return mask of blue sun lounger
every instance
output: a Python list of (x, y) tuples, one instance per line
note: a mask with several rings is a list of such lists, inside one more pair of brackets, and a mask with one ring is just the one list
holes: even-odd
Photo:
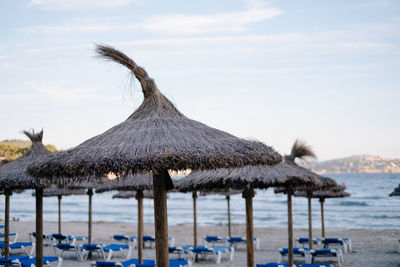
[(323, 238), (322, 237), (321, 242), (324, 246), (324, 248), (329, 248), (330, 245), (338, 245), (342, 246), (344, 252), (346, 255), (348, 250), (351, 254), (352, 248), (352, 243), (350, 239), (348, 238)]
[(0, 257), (0, 266), (11, 266), (16, 265), (13, 262), (13, 261), (18, 259), (19, 260), (29, 259), (29, 256), (21, 255), (11, 255), (10, 254), (9, 259), (7, 259), (4, 257)]
[[(300, 238), (296, 238), (296, 242), (297, 246), (299, 246), (300, 248), (300, 246), (304, 248), (305, 247), (310, 247), (308, 246), (309, 244), (309, 238), (305, 237), (298, 237)], [(313, 239), (313, 244), (315, 245), (320, 246), (321, 242), (321, 238), (315, 238), (317, 239)]]
[(317, 264), (313, 263), (315, 264), (309, 263), (304, 263), (298, 266), (299, 267), (334, 267), (333, 265), (329, 264)]
[(203, 257), (205, 260), (209, 254), (210, 255), (214, 257), (215, 261), (217, 264), (221, 263), (222, 258), (224, 257), (230, 260), (231, 261), (233, 261), (234, 253), (235, 248), (228, 246), (196, 246), (198, 247), (189, 248), (188, 251), (190, 258), (191, 262), (192, 261), (194, 260), (196, 255)]
[[(133, 267), (131, 266), (140, 267), (155, 267), (156, 265), (155, 260), (143, 260), (143, 264), (139, 264), (139, 263), (138, 259), (132, 259), (128, 260), (119, 262), (117, 260), (116, 262), (110, 261), (92, 261), (90, 265), (94, 267)], [(169, 266), (172, 267), (190, 267), (192, 266), (190, 261), (184, 260), (170, 259), (169, 262)]]
[(268, 263), (264, 264), (256, 264), (256, 267), (288, 267), (288, 264), (278, 263)]
[[(18, 242), (14, 243), (10, 243), (9, 245), (10, 253), (14, 253), (22, 251), (25, 255), (29, 255), (28, 256), (33, 254), (34, 248), (35, 247), (34, 243), (28, 242)], [(3, 252), (5, 249), (5, 245), (3, 241), (1, 244), (0, 242), (0, 248)]]
[(90, 263), (90, 266), (103, 267), (128, 267), (134, 265), (132, 266), (149, 267), (156, 267), (155, 260), (143, 260), (143, 264), (139, 264), (139, 263), (138, 259), (129, 259), (129, 260), (118, 262), (120, 261), (94, 261)]
[(203, 237), (203, 238), (205, 242), (205, 245), (210, 245), (214, 246), (216, 244), (225, 244), (226, 242), (226, 238), (218, 236), (207, 236), (209, 235)]
[[(10, 237), (9, 241), (10, 240), (9, 242), (11, 243), (15, 243), (17, 241), (18, 237), (18, 233), (9, 233), (9, 239)], [(0, 233), (0, 238), (4, 239), (5, 235), (4, 233)], [(12, 240), (10, 239), (13, 238)]]
[(112, 238), (116, 241), (120, 242), (124, 242), (126, 244), (131, 244), (132, 247), (135, 248), (137, 247), (136, 240), (137, 240), (136, 237), (131, 237), (124, 235), (113, 235)]
[[(309, 262), (309, 249), (307, 248), (293, 248), (293, 256), (302, 257), (303, 257), (305, 262)], [(279, 256), (278, 263), (280, 263), (285, 260), (286, 261), (287, 261), (288, 253), (289, 252), (288, 248), (281, 248), (277, 251), (279, 252)]]
[(184, 246), (170, 246), (168, 247), (169, 251), (169, 254), (177, 255), (179, 260), (184, 258), (184, 255), (188, 255), (189, 254), (189, 250), (191, 250), (195, 247), (192, 245), (186, 245)]
[[(242, 237), (228, 237), (226, 240), (233, 246), (236, 248), (238, 244), (246, 244), (246, 239)], [(255, 249), (258, 250), (260, 249), (260, 242), (259, 238), (254, 238), (254, 241)]]
[[(12, 261), (15, 266), (26, 267), (32, 267), (36, 266), (36, 259), (35, 257), (31, 257), (27, 259), (16, 259)], [(61, 267), (63, 261), (62, 258), (58, 257), (43, 257), (43, 265), (46, 265), (51, 266), (51, 263), (57, 263), (57, 267)]]
[(103, 246), (105, 245), (101, 244), (90, 244), (84, 243), (86, 244), (79, 244), (78, 247), (81, 254), (81, 256), (82, 260), (86, 260), (90, 252), (91, 253), (96, 253), (98, 257), (104, 259), (106, 258), (104, 253)]
[(338, 267), (340, 267), (343, 262), (343, 255), (341, 249), (337, 248), (331, 248), (333, 249), (325, 248), (324, 249), (320, 249), (310, 250), (310, 261), (312, 262), (318, 257), (334, 257), (336, 260)]
[(128, 259), (131, 255), (132, 250), (132, 246), (129, 244), (111, 244), (109, 245), (103, 246), (103, 251), (106, 253), (104, 253), (106, 256), (106, 260), (111, 260), (112, 257), (115, 252), (120, 252), (124, 254), (125, 258), (127, 258)]

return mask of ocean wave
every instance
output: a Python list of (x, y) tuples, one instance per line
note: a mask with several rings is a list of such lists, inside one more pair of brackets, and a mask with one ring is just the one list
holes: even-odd
[(369, 206), (368, 203), (367, 203), (363, 201), (341, 201), (339, 204), (339, 205), (344, 206)]

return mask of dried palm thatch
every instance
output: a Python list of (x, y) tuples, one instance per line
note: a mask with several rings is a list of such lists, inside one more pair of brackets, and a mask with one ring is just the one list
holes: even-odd
[(399, 186), (395, 188), (393, 192), (389, 194), (391, 195), (388, 196), (400, 196), (400, 183)]
[(205, 192), (204, 191), (200, 192), (200, 196), (215, 195), (221, 195), (227, 197), (229, 197), (233, 195), (242, 194), (243, 190), (236, 190), (227, 188), (226, 190), (217, 190)]
[(293, 195), (296, 197), (306, 197), (310, 196), (312, 198), (319, 198), (317, 199), (324, 198), (336, 198), (349, 197), (351, 193), (345, 192), (346, 187), (341, 185), (336, 185), (338, 186), (332, 187), (328, 190), (321, 190), (313, 191), (309, 193), (306, 191), (294, 191)]
[(30, 166), (30, 172), (37, 177), (46, 177), (52, 181), (55, 176), (84, 177), (82, 176), (103, 175), (112, 172), (119, 176), (131, 172), (135, 174), (170, 169), (170, 170), (227, 168), (263, 164), (273, 165), (279, 163), (283, 158), (273, 149), (260, 142), (240, 139), (232, 135), (188, 118), (181, 113), (177, 109), (158, 89), (153, 79), (148, 76), (147, 72), (130, 58), (112, 47), (98, 44), (96, 50), (99, 57), (121, 64), (127, 67), (140, 82), (144, 96), (144, 100), (137, 110), (125, 121), (115, 126), (103, 133), (90, 139), (70, 150), (51, 156)]
[[(60, 188), (54, 185), (49, 188), (44, 189), (43, 192), (43, 197), (52, 197), (61, 196), (80, 195), (86, 195), (86, 191), (83, 189), (78, 189), (64, 188)], [(36, 196), (35, 191), (34, 193), (33, 191), (32, 196)]]
[(300, 172), (297, 168), (294, 168), (290, 165), (284, 162), (273, 166), (260, 165), (258, 166), (246, 166), (241, 168), (229, 169), (220, 169), (204, 171), (194, 171), (185, 178), (180, 181), (179, 191), (183, 192), (198, 191), (205, 192), (226, 189), (243, 190), (247, 187), (265, 189), (271, 187), (275, 187), (279, 186), (292, 188), (304, 186), (318, 185), (321, 186), (321, 182), (313, 174)]
[(139, 191), (149, 190), (153, 188), (153, 179), (151, 179), (151, 175), (152, 174), (148, 173), (147, 174), (143, 174), (131, 175), (133, 174), (126, 175), (122, 177), (119, 177), (104, 184), (96, 188), (96, 193), (100, 193), (108, 191), (119, 190), (128, 191), (132, 191), (132, 190), (136, 191), (141, 190)]
[[(112, 196), (113, 200), (115, 198), (120, 198), (124, 199), (135, 198), (137, 197), (137, 191), (119, 191), (118, 193)], [(153, 198), (153, 191), (151, 190), (144, 190), (143, 193), (143, 198)]]
[(31, 164), (38, 161), (42, 158), (52, 154), (42, 143), (43, 134), (43, 130), (38, 133), (25, 131), (24, 130), (24, 134), (32, 141), (32, 145), (28, 152), (24, 155), (0, 167), (0, 188), (9, 189), (28, 189), (41, 188), (46, 184), (41, 183), (27, 172), (27, 167)]
[(4, 159), (0, 161), (0, 166), (1, 166), (9, 162), (9, 160)]

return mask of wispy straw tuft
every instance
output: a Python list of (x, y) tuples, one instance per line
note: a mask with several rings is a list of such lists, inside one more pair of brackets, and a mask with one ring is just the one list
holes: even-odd
[(297, 139), (293, 145), (291, 152), (291, 156), (294, 158), (296, 158), (303, 159), (307, 157), (316, 158), (316, 156), (312, 150), (310, 146), (306, 145), (305, 142), (301, 141), (302, 140)]
[(30, 132), (26, 130), (23, 131), (24, 134), (33, 142), (42, 142), (43, 134), (43, 128), (39, 133), (35, 133), (35, 132), (32, 128), (31, 132)]

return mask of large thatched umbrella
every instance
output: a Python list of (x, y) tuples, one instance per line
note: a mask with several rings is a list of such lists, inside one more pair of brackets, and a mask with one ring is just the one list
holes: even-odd
[[(44, 189), (43, 193), (43, 197), (57, 197), (58, 199), (58, 233), (60, 234), (62, 233), (61, 228), (61, 201), (63, 196), (78, 195), (83, 195), (87, 193), (84, 190), (80, 189), (59, 188), (58, 187), (54, 185), (50, 188)], [(31, 195), (36, 196), (35, 192)]]
[[(308, 199), (308, 207), (309, 241), (309, 245), (312, 249), (312, 229), (311, 206), (311, 196), (310, 192), (317, 190), (326, 190), (332, 187), (337, 186), (336, 182), (332, 179), (320, 176), (310, 170), (309, 170), (298, 165), (295, 161), (296, 158), (300, 159), (304, 159), (308, 157), (315, 158), (315, 154), (309, 146), (302, 142), (298, 140), (296, 140), (292, 147), (291, 154), (284, 157), (284, 162), (294, 168), (305, 177), (313, 177), (321, 182), (319, 185), (312, 185), (296, 187), (293, 187), (288, 190), (288, 188), (278, 188), (274, 191), (277, 193), (286, 193), (288, 196), (288, 208), (290, 214), (288, 214), (289, 218), (289, 229), (290, 227), (293, 234), (292, 212), (291, 203), (291, 197), (294, 193), (294, 191), (306, 191)], [(293, 255), (290, 254), (293, 248), (289, 247), (289, 265), (293, 264)]]
[[(314, 196), (315, 192), (331, 192), (329, 191), (335, 192), (341, 189), (339, 185), (332, 179), (327, 177), (317, 176), (320, 181), (321, 181), (322, 185), (316, 187), (314, 186), (305, 186), (298, 188), (293, 188), (293, 196), (298, 197), (306, 197), (308, 202), (308, 230), (309, 248), (312, 249), (312, 242), (313, 238), (312, 227), (312, 208), (311, 201)], [(286, 188), (277, 188), (274, 193), (286, 193)]]
[[(346, 187), (341, 185), (338, 185), (334, 186), (330, 186), (330, 189), (328, 186), (326, 190), (319, 190), (310, 192), (304, 191), (296, 191), (294, 192), (294, 196), (299, 197), (315, 198), (319, 199), (321, 210), (321, 225), (322, 237), (325, 237), (324, 211), (324, 203), (326, 198), (336, 198), (349, 197), (350, 195), (349, 193), (344, 191)], [(310, 219), (310, 207), (309, 209), (309, 221)]]
[(5, 255), (7, 259), (9, 255), (9, 200), (12, 190), (17, 189), (35, 189), (36, 195), (36, 266), (43, 266), (43, 187), (46, 183), (38, 183), (37, 179), (28, 174), (27, 169), (28, 165), (35, 162), (45, 156), (52, 154), (42, 143), (43, 131), (39, 132), (39, 133), (24, 131), (24, 133), (32, 142), (32, 146), (26, 154), (0, 167), (0, 188), (4, 189), (6, 197), (5, 222)]
[(168, 174), (169, 169), (174, 171), (189, 169), (198, 170), (225, 167), (240, 167), (248, 164), (252, 165), (261, 164), (276, 164), (282, 160), (281, 156), (270, 147), (256, 141), (247, 141), (188, 118), (181, 113), (177, 109), (158, 89), (155, 83), (143, 68), (138, 66), (131, 58), (109, 46), (98, 45), (96, 50), (99, 57), (119, 63), (127, 67), (140, 82), (144, 96), (144, 100), (137, 110), (125, 121), (113, 127), (107, 131), (88, 140), (72, 149), (33, 166), (30, 170), (36, 177), (46, 177), (51, 180), (55, 181), (54, 177), (66, 175), (72, 177), (79, 175), (105, 175), (112, 172), (119, 176), (129, 173), (135, 174), (149, 172), (153, 173), (156, 245), (156, 260), (159, 267), (169, 266), (168, 251), (168, 240), (166, 191), (173, 186), (172, 182)]
[[(220, 169), (205, 171), (194, 171), (185, 178), (180, 181), (179, 189), (183, 192), (198, 191), (213, 191), (217, 189), (228, 189), (241, 190), (242, 196), (246, 202), (246, 222), (247, 266), (254, 267), (254, 243), (251, 241), (254, 240), (253, 217), (252, 199), (254, 196), (254, 189), (257, 188), (265, 189), (271, 187), (282, 186), (291, 188), (303, 185), (319, 184), (320, 182), (312, 176), (305, 177), (294, 168), (284, 162), (274, 166), (246, 166), (241, 168), (229, 169)], [(294, 245), (290, 245), (293, 241), (293, 235), (289, 231), (289, 247)]]
[(388, 195), (390, 196), (400, 196), (400, 183), (399, 186), (395, 188), (393, 192)]
[(108, 191), (118, 190), (123, 191), (136, 191), (136, 197), (138, 204), (138, 230), (137, 228), (138, 236), (138, 256), (139, 264), (143, 264), (143, 233), (144, 229), (143, 214), (143, 200), (144, 196), (143, 191), (153, 189), (153, 184), (150, 173), (146, 174), (135, 175), (127, 175), (124, 177), (120, 177), (109, 182), (104, 184), (103, 186), (99, 186), (96, 190), (96, 193), (100, 193)]
[(227, 210), (228, 228), (228, 236), (231, 237), (232, 237), (231, 228), (231, 216), (230, 201), (230, 197), (233, 195), (243, 193), (239, 190), (236, 190), (229, 189), (225, 190), (219, 190), (208, 192), (202, 192), (201, 191), (200, 196), (212, 195), (212, 194), (225, 196), (225, 197), (227, 201)]

